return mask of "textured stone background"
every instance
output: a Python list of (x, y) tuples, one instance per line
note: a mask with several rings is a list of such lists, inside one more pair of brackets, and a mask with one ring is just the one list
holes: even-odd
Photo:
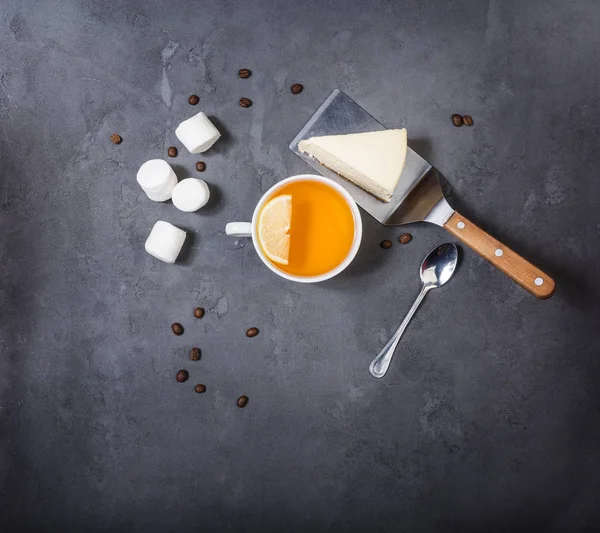
[[(597, 531), (600, 527), (600, 340), (598, 335), (600, 256), (600, 5), (594, 0), (338, 2), (30, 1), (3, 0), (0, 12), (0, 530), (5, 531), (287, 531)], [(286, 146), (322, 101), (337, 86), (389, 127), (407, 127), (412, 145), (447, 177), (455, 206), (555, 277), (558, 289), (553, 299), (540, 303), (463, 246), (461, 267), (450, 284), (430, 294), (404, 336), (391, 371), (381, 382), (368, 375), (367, 365), (399, 323), (419, 290), (418, 265), (432, 246), (454, 239), (437, 226), (412, 225), (413, 242), (384, 251), (377, 244), (402, 232), (381, 227), (365, 214), (365, 237), (357, 261), (340, 278), (314, 287), (288, 283), (264, 269), (249, 243), (224, 236), (226, 221), (247, 219), (263, 191), (283, 177), (310, 170)], [(180, 213), (169, 203), (151, 203), (136, 185), (135, 172), (147, 158), (164, 157), (178, 123), (196, 111), (186, 100), (194, 92), (225, 135), (203, 158), (215, 201), (197, 214)], [(158, 218), (188, 229), (191, 243), (176, 266), (162, 264), (143, 252), (144, 239)], [(195, 175), (195, 158), (182, 149), (175, 163), (180, 177)], [(449, 118), (455, 112), (472, 114), (475, 127), (455, 129)], [(203, 349), (202, 361), (191, 364), (186, 353), (195, 344)], [(180, 367), (190, 370), (190, 381), (180, 386), (173, 377)], [(170, 324), (177, 319), (187, 328), (182, 338), (170, 334)], [(260, 336), (247, 340), (243, 331), (252, 325), (261, 328)], [(196, 304), (208, 310), (202, 322), (191, 318)], [(234, 406), (241, 393), (251, 397), (246, 410)], [(237, 79), (241, 66), (254, 70), (250, 80)], [(255, 101), (249, 110), (236, 104), (242, 95)], [(297, 81), (306, 87), (297, 97), (288, 88)], [(120, 147), (108, 141), (114, 131), (124, 136)], [(206, 395), (192, 392), (196, 382), (207, 383)]]

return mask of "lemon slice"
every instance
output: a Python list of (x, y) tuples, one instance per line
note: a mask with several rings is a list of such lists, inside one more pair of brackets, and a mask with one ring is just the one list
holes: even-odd
[(287, 265), (289, 256), (290, 244), (290, 237), (289, 233), (291, 225), (292, 209), (292, 199), (291, 195), (281, 195), (272, 199), (265, 204), (259, 215), (257, 227), (258, 229), (258, 238), (261, 248), (267, 257), (272, 261), (279, 264)]

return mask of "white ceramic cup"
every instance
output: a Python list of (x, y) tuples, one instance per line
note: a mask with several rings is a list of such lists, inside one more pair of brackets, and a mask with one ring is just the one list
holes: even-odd
[[(358, 251), (362, 237), (362, 219), (357, 204), (345, 189), (330, 179), (317, 175), (304, 174), (290, 177), (281, 181), (269, 189), (262, 197), (253, 211), (252, 222), (231, 222), (226, 225), (226, 233), (231, 236), (238, 237), (252, 237), (256, 251), (260, 258), (267, 267), (278, 275), (286, 279), (302, 283), (316, 283), (332, 278), (341, 272), (352, 262)], [(277, 193), (277, 191), (289, 183), (298, 181), (313, 181), (325, 184), (340, 194), (345, 200), (353, 215), (354, 227), (354, 238), (350, 249), (344, 260), (332, 270), (317, 276), (300, 276), (289, 274), (280, 269), (267, 258), (258, 244), (257, 233), (257, 222), (260, 211), (266, 202)]]

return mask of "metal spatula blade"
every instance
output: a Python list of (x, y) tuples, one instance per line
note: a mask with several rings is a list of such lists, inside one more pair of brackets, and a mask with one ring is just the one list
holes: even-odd
[(386, 128), (344, 93), (336, 89), (319, 108), (290, 144), (290, 149), (321, 174), (335, 181), (347, 190), (357, 204), (382, 224), (390, 226), (423, 221), (436, 224), (444, 228), (496, 266), (528, 291), (541, 299), (549, 298), (554, 292), (554, 282), (552, 278), (489, 235), (454, 210), (445, 199), (436, 170), (412, 149), (408, 148), (405, 165), (390, 202), (386, 203), (381, 201), (322, 165), (317, 160), (297, 149), (299, 142), (315, 136), (337, 135), (382, 130)]
[(407, 154), (403, 171), (390, 202), (386, 204), (322, 165), (317, 160), (297, 149), (299, 142), (315, 136), (333, 135), (385, 130), (386, 128), (365, 110), (342, 92), (336, 88), (290, 144), (290, 149), (321, 174), (332, 179), (346, 189), (356, 202), (361, 207), (382, 224), (391, 226), (420, 221), (429, 221), (442, 226), (454, 212), (446, 201), (435, 169), (411, 148), (407, 148)]

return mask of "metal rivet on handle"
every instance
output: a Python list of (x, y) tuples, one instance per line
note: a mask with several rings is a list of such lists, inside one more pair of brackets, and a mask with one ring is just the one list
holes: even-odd
[(501, 249), (497, 249), (495, 250), (495, 254), (498, 258), (499, 257), (503, 256), (503, 251)]
[(540, 286), (544, 283), (544, 280), (542, 278), (538, 277), (534, 280), (535, 285)]
[(461, 221), (460, 220), (457, 224), (457, 227), (460, 229), (464, 229), (465, 227), (465, 223)]

